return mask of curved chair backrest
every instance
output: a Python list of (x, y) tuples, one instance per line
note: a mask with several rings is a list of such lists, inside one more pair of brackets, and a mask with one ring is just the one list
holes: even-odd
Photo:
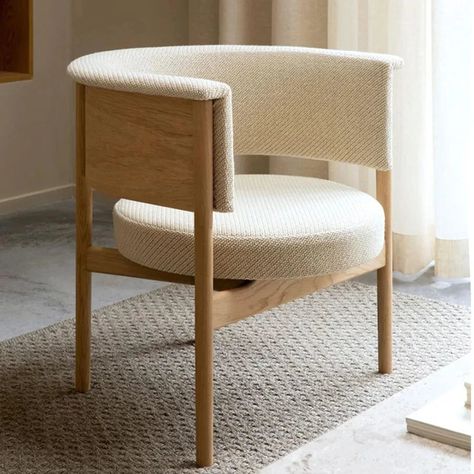
[(88, 86), (152, 95), (175, 97), (196, 100), (213, 100), (214, 210), (226, 212), (232, 209), (233, 187), (233, 154), (262, 154), (281, 155), (347, 162), (384, 170), (391, 169), (391, 95), (393, 70), (401, 65), (401, 59), (390, 56), (303, 48), (258, 46), (187, 46), (183, 47), (148, 48), (112, 51), (90, 55), (74, 61), (68, 69), (76, 81)]

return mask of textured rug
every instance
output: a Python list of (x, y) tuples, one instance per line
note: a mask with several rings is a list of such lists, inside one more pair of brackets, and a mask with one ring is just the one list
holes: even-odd
[(172, 473), (179, 472), (252, 473), (328, 430), (468, 352), (469, 344), (469, 315), (466, 308), (397, 293), (394, 300), (395, 372), (391, 375), (376, 374), (376, 295), (373, 287), (355, 283), (345, 283), (220, 330), (216, 334), (215, 374), (216, 462), (212, 469), (196, 470), (194, 466), (193, 321), (193, 288), (175, 285), (113, 305), (94, 313), (93, 391), (86, 395), (77, 394), (72, 390), (74, 323), (70, 320), (0, 344), (0, 473)]

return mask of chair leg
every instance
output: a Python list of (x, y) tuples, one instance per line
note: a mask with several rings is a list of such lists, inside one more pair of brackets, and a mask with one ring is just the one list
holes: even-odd
[(196, 461), (199, 467), (211, 466), (213, 462), (213, 304), (213, 194), (212, 111), (212, 101), (194, 101), (193, 110), (195, 160), (196, 204), (194, 214), (195, 248), (195, 373), (196, 435)]
[(80, 392), (85, 393), (90, 390), (91, 380), (91, 273), (82, 268), (79, 264), (77, 269), (76, 294), (76, 390)]
[(380, 268), (377, 272), (377, 293), (378, 315), (378, 364), (380, 373), (387, 374), (392, 372), (392, 273), (391, 258), (384, 268)]
[(377, 292), (378, 314), (378, 358), (379, 372), (386, 374), (392, 372), (392, 273), (393, 266), (392, 247), (392, 184), (391, 171), (376, 171), (376, 189), (377, 199), (383, 207), (385, 215), (385, 266), (377, 271)]
[(196, 392), (195, 396), (196, 412), (196, 461), (199, 467), (204, 467), (213, 465), (213, 335), (212, 312), (212, 292), (206, 292), (196, 286), (195, 347)]
[(85, 86), (78, 84), (76, 88), (76, 389), (80, 392), (86, 392), (90, 389), (91, 341), (91, 274), (86, 268), (86, 254), (92, 240), (92, 222), (93, 218), (92, 191), (87, 184), (86, 177), (85, 132)]

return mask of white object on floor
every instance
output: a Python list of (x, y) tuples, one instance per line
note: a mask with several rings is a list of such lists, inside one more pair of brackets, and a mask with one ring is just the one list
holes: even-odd
[(455, 389), (438, 398), (406, 418), (408, 432), (420, 436), (440, 442), (465, 449), (470, 450), (471, 438), (471, 428), (470, 411), (465, 406), (465, 388), (462, 384)]
[(469, 409), (471, 408), (471, 383), (470, 381), (466, 381), (464, 384), (466, 391), (466, 396), (465, 407)]

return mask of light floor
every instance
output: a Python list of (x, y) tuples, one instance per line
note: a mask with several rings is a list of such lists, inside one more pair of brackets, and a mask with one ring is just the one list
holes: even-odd
[[(72, 200), (62, 202), (0, 217), (0, 340), (8, 339), (55, 323), (72, 317), (74, 313), (74, 206)], [(269, 468), (265, 472), (363, 473), (447, 472), (468, 472), (456, 470), (461, 465), (463, 470), (467, 463), (464, 453), (457, 453), (448, 448), (424, 442), (407, 443), (402, 428), (402, 414), (421, 402), (428, 392), (410, 392), (410, 388), (328, 433), (310, 445), (299, 450), (295, 457)], [(93, 275), (93, 307), (97, 308), (157, 288), (163, 284), (137, 279), (100, 275)], [(428, 272), (413, 283), (395, 282), (396, 290), (468, 306), (470, 302), (470, 288), (468, 284), (456, 285), (441, 290), (432, 284), (432, 273)], [(113, 245), (113, 238), (110, 205), (99, 204), (94, 215), (94, 242), (99, 245)], [(380, 472), (380, 460), (385, 450), (389, 449), (391, 434), (395, 435), (394, 448), (397, 458), (411, 458), (413, 463), (410, 469), (402, 464), (389, 464)], [(424, 470), (425, 458), (435, 459), (444, 470)], [(369, 440), (358, 440), (355, 429), (364, 431), (367, 426)], [(387, 411), (391, 407), (399, 411), (400, 416), (387, 420)], [(372, 285), (375, 281), (375, 274), (369, 274), (358, 279)], [(380, 433), (378, 419), (386, 428), (385, 433)], [(379, 440), (372, 449), (372, 440)], [(460, 370), (453, 370), (452, 377)], [(349, 471), (345, 467), (354, 465)]]
[[(59, 321), (73, 317), (75, 304), (75, 254), (74, 205), (72, 200), (36, 208), (25, 212), (0, 217), (0, 340), (8, 339), (55, 323)], [(93, 307), (98, 308), (153, 289), (164, 285), (158, 282), (105, 275), (93, 274)], [(110, 206), (99, 204), (94, 215), (94, 242), (99, 245), (113, 246), (113, 239), (111, 213)]]
[(406, 432), (405, 417), (422, 407), (428, 402), (442, 395), (451, 388), (463, 383), (470, 369), (471, 356), (466, 356), (389, 398), (307, 444), (261, 471), (261, 474), (301, 474), (305, 473), (318, 474), (437, 474), (467, 474), (471, 472), (469, 451), (447, 446), (410, 434)]

